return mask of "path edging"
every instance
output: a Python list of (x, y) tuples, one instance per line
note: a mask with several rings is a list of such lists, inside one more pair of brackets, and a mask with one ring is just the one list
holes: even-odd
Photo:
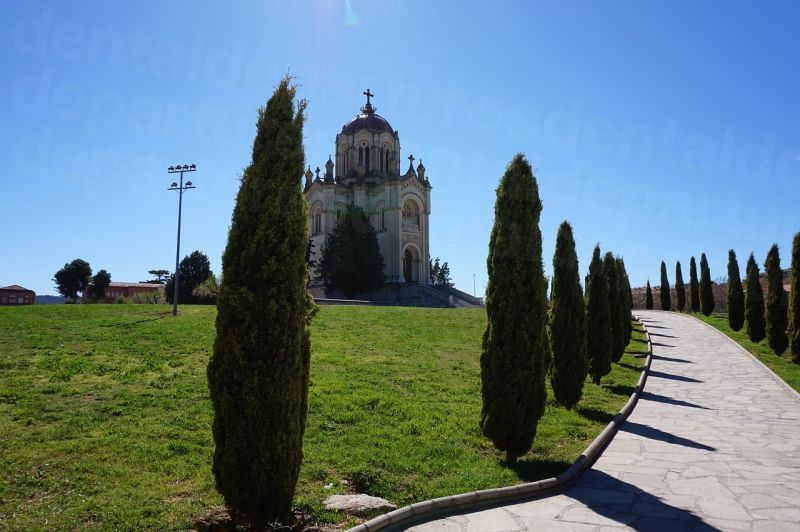
[(424, 516), (429, 518), (435, 515), (459, 510), (472, 509), (520, 499), (552, 494), (565, 488), (573, 482), (598, 458), (635, 407), (642, 392), (649, 373), (652, 360), (652, 350), (651, 339), (646, 327), (637, 314), (632, 317), (640, 322), (644, 331), (648, 352), (645, 364), (635, 389), (628, 401), (605, 428), (589, 445), (569, 468), (558, 476), (534, 482), (499, 488), (495, 488), (426, 500), (409, 505), (377, 517), (350, 529), (348, 532), (373, 532), (391, 529), (418, 520)]
[(691, 314), (685, 314), (708, 327), (719, 334), (732, 343), (745, 353), (770, 375), (770, 377), (790, 393), (796, 399), (800, 402), (800, 394), (763, 362), (757, 357), (743, 346), (723, 332), (712, 325), (702, 320)]

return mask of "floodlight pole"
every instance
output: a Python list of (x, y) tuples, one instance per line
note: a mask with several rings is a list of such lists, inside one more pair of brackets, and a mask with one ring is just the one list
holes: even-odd
[(180, 245), (182, 206), (182, 195), (187, 190), (195, 188), (189, 180), (184, 186), (183, 177), (184, 172), (192, 172), (196, 171), (196, 164), (182, 165), (170, 166), (167, 173), (180, 173), (180, 183), (173, 182), (168, 190), (177, 191), (179, 195), (179, 204), (177, 228), (176, 263), (174, 277), (173, 306), (173, 316), (177, 316), (177, 311), (179, 292), (179, 280), (180, 274), (179, 267)]

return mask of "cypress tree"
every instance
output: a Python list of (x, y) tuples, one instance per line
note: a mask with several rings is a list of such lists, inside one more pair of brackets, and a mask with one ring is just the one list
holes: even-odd
[(686, 295), (685, 286), (682, 275), (682, 271), (680, 261), (677, 261), (676, 266), (676, 279), (675, 283), (676, 297), (676, 307), (679, 312), (683, 312), (685, 308), (686, 304)]
[(767, 294), (765, 302), (766, 332), (769, 345), (777, 355), (782, 355), (788, 346), (787, 328), (788, 324), (787, 312), (788, 308), (788, 301), (783, 286), (783, 275), (780, 263), (779, 250), (777, 244), (773, 244), (768, 253), (765, 263), (765, 272), (767, 279)]
[(764, 302), (763, 291), (760, 281), (760, 275), (759, 268), (752, 253), (749, 257), (746, 269), (746, 281), (745, 308), (747, 333), (750, 340), (754, 342), (759, 342), (766, 337), (766, 328)]
[(735, 331), (739, 331), (743, 327), (745, 318), (744, 299), (744, 295), (738, 263), (735, 252), (729, 249), (728, 274), (727, 295), (728, 317), (729, 326)]
[(609, 251), (604, 255), (603, 270), (606, 277), (609, 289), (609, 305), (611, 328), (612, 362), (618, 362), (622, 357), (625, 348), (624, 339), (624, 326), (621, 318), (623, 310), (619, 285), (618, 273), (616, 267), (616, 260), (613, 254)]
[(619, 284), (620, 298), (622, 303), (621, 308), (621, 320), (623, 327), (623, 349), (628, 346), (631, 340), (633, 327), (632, 320), (632, 294), (628, 275), (625, 266), (624, 261), (621, 257), (617, 257), (616, 262)]
[(611, 314), (609, 300), (609, 287), (604, 271), (604, 264), (600, 256), (600, 248), (598, 244), (594, 249), (586, 282), (587, 312), (587, 354), (589, 362), (589, 372), (595, 384), (599, 384), (602, 377), (608, 374), (611, 370), (612, 345), (611, 326)]
[(709, 266), (705, 254), (701, 253), (700, 270), (700, 300), (702, 313), (706, 316), (708, 316), (713, 312), (715, 304)]
[(564, 406), (569, 410), (579, 402), (588, 370), (586, 351), (586, 310), (580, 280), (578, 262), (573, 235), (572, 228), (568, 222), (564, 220), (558, 231), (553, 263), (552, 292), (550, 302), (550, 338), (553, 361), (551, 372), (551, 383), (556, 401)]
[(690, 311), (695, 313), (700, 311), (700, 302), (698, 278), (695, 258), (692, 256), (690, 260)]
[(792, 355), (792, 361), (797, 364), (800, 364), (800, 232), (794, 236), (793, 242), (791, 266), (792, 270), (791, 279), (789, 314), (789, 331), (790, 347)]
[(496, 448), (506, 453), (506, 461), (512, 463), (530, 449), (537, 430), (538, 421), (544, 411), (546, 400), (545, 376), (549, 363), (549, 343), (547, 337), (547, 282), (544, 276), (539, 221), (542, 207), (537, 184), (529, 163), (522, 154), (517, 154), (509, 164), (497, 190), (494, 224), (490, 238), (487, 265), (489, 278), (486, 294), (487, 328), (483, 337), (481, 360), (482, 402), (481, 427), (483, 434), (493, 442)]
[(250, 165), (245, 169), (237, 196), (222, 263), (224, 272), (218, 297), (217, 334), (207, 372), (213, 411), (213, 435), (216, 446), (212, 466), (217, 488), (232, 509), (247, 516), (253, 529), (289, 515), (302, 457), (302, 444), (306, 421), (309, 374), (309, 334), (307, 329), (314, 307), (307, 291), (307, 247), (306, 206), (300, 186), (304, 160), (303, 133), (305, 101), (295, 102), (295, 89), (287, 78), (282, 80), (265, 107), (260, 109)]
[(671, 310), (671, 302), (669, 281), (668, 280), (665, 262), (663, 260), (661, 263), (661, 274), (660, 299), (661, 309), (667, 311)]
[(652, 290), (648, 279), (646, 289), (645, 308), (648, 310), (652, 310), (654, 305), (653, 302), (653, 297)]

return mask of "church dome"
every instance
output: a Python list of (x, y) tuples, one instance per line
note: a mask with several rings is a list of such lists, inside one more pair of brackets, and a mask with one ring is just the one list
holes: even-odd
[(350, 135), (354, 134), (358, 131), (365, 129), (372, 131), (394, 133), (394, 131), (386, 119), (376, 113), (376, 108), (371, 105), (370, 98), (373, 94), (368, 90), (364, 93), (367, 97), (367, 104), (361, 108), (361, 113), (344, 125), (342, 129), (342, 134), (346, 134)]
[(371, 113), (361, 113), (344, 125), (341, 133), (350, 135), (355, 134), (358, 130), (367, 129), (372, 131), (376, 131), (392, 133), (394, 132), (391, 126), (385, 118), (373, 112)]

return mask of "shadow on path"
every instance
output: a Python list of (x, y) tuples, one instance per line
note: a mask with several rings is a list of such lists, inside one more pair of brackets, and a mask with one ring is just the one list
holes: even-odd
[(677, 338), (676, 336), (658, 333), (654, 333), (653, 332), (649, 333), (651, 337), (656, 336), (660, 337), (673, 338)]
[(676, 346), (673, 345), (660, 343), (651, 341), (651, 345), (654, 346), (664, 347), (668, 347), (671, 348)]
[(667, 357), (665, 356), (655, 355), (656, 354), (652, 355), (653, 360), (662, 360), (668, 362), (684, 363), (688, 363), (692, 364), (694, 363), (693, 361), (677, 358)]
[(679, 406), (709, 410), (709, 408), (693, 403), (686, 401), (675, 399), (661, 395), (651, 393), (651, 392), (644, 391), (640, 396), (640, 400), (644, 400), (657, 402)]
[(689, 377), (667, 373), (659, 371), (650, 370), (649, 377), (668, 379), (673, 380), (690, 383), (702, 383), (703, 381)]
[[(697, 515), (688, 510), (669, 505), (660, 498), (633, 485), (616, 479), (600, 471), (588, 470), (576, 485), (565, 491), (565, 495), (583, 504), (596, 514), (630, 527), (636, 530), (661, 530), (670, 531), (693, 530), (711, 531), (718, 530), (705, 522)], [(561, 519), (564, 524), (570, 523), (570, 513), (568, 509)]]
[(620, 429), (620, 430), (641, 436), (650, 439), (697, 449), (711, 451), (716, 451), (717, 449), (708, 445), (702, 444), (690, 439), (678, 436), (662, 430), (646, 425), (634, 422), (626, 421)]

